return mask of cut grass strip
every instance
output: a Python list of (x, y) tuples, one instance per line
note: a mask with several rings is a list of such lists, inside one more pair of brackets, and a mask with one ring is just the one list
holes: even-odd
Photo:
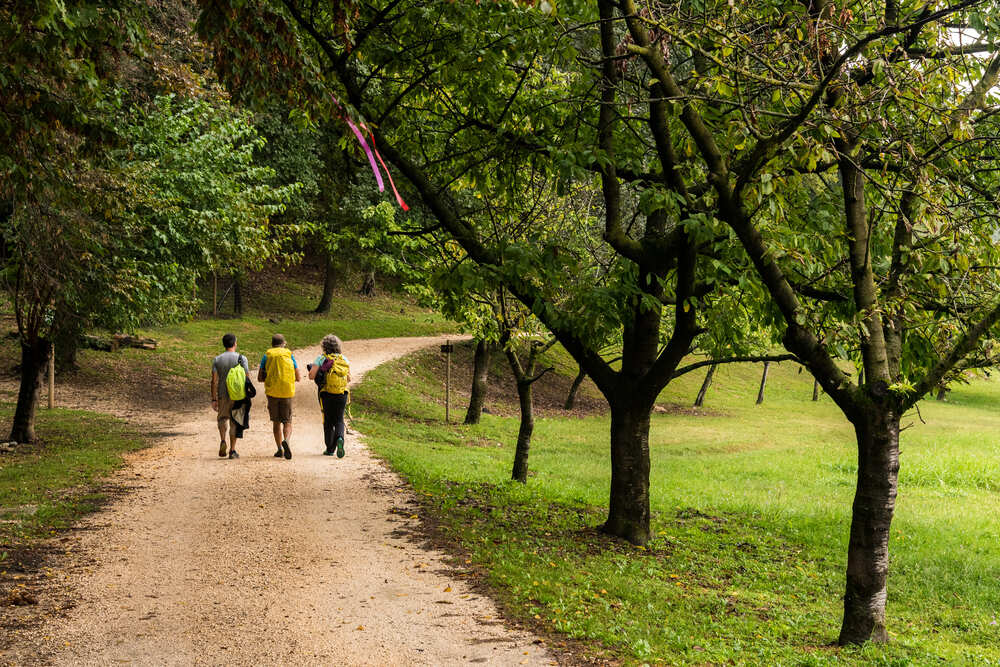
[[(55, 409), (39, 410), (36, 428), (40, 440), (32, 445), (20, 444), (13, 453), (0, 454), (0, 570), (4, 570), (13, 550), (29, 546), (32, 541), (55, 533), (68, 527), (82, 515), (93, 510), (106, 500), (109, 490), (103, 483), (107, 476), (123, 464), (122, 454), (144, 447), (142, 439), (122, 421), (109, 416), (83, 411)], [(8, 430), (14, 407), (0, 403), (0, 429)]]
[[(1000, 431), (1000, 416), (986, 407), (1000, 401), (1000, 385), (982, 382), (956, 390), (950, 403), (921, 406), (927, 424), (916, 423), (904, 433), (899, 505), (893, 527), (888, 622), (893, 641), (886, 646), (834, 647), (842, 612), (846, 542), (855, 478), (854, 433), (828, 400), (810, 402), (811, 380), (787, 364), (772, 370), (765, 405), (753, 406), (759, 367), (720, 369), (709, 401), (718, 412), (712, 415), (656, 414), (651, 428), (651, 501), (655, 539), (645, 550), (605, 537), (594, 529), (605, 517), (609, 484), (608, 417), (537, 419), (527, 486), (508, 482), (518, 419), (485, 415), (479, 426), (443, 425), (442, 379), (427, 375), (432, 359), (425, 353), (374, 370), (355, 394), (355, 420), (371, 448), (411, 482), (444, 535), (458, 543), (472, 564), (482, 569), (510, 614), (547, 630), (602, 644), (628, 663), (700, 664), (861, 665), (997, 664), (1000, 660), (997, 525), (998, 450), (990, 434)], [(698, 379), (672, 386), (676, 402), (697, 390)]]

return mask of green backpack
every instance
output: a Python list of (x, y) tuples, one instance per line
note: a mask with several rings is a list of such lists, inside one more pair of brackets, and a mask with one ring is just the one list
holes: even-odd
[(243, 400), (246, 396), (246, 388), (247, 380), (246, 373), (242, 365), (243, 358), (241, 354), (238, 363), (228, 371), (225, 382), (227, 391), (229, 396), (232, 401), (236, 401)]

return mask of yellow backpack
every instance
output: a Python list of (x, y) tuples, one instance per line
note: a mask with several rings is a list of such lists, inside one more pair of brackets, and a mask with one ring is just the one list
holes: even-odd
[(266, 350), (265, 383), (266, 395), (278, 398), (290, 398), (294, 396), (295, 390), (295, 370), (290, 350), (282, 347), (277, 347)]
[[(346, 391), (350, 369), (347, 360), (340, 354), (324, 355), (330, 364), (324, 363), (318, 372), (316, 380), (320, 391), (332, 394), (342, 394)], [(325, 380), (321, 383), (321, 374), (325, 374)]]

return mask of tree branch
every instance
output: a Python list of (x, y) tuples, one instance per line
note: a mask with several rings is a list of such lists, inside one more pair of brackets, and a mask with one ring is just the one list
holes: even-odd
[(703, 367), (712, 365), (734, 363), (748, 363), (794, 361), (803, 364), (795, 354), (788, 354), (752, 356), (739, 356), (720, 359), (712, 359), (690, 364), (676, 369), (671, 377), (673, 379)]

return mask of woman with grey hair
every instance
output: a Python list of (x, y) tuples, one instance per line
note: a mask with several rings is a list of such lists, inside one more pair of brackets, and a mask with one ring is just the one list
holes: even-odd
[(308, 368), (310, 378), (317, 382), (323, 418), (325, 448), (324, 455), (330, 456), (335, 454), (339, 459), (345, 455), (344, 446), (345, 427), (344, 415), (349, 396), (347, 389), (350, 378), (350, 363), (342, 353), (342, 344), (339, 338), (332, 333), (325, 336), (321, 342), (322, 353)]

